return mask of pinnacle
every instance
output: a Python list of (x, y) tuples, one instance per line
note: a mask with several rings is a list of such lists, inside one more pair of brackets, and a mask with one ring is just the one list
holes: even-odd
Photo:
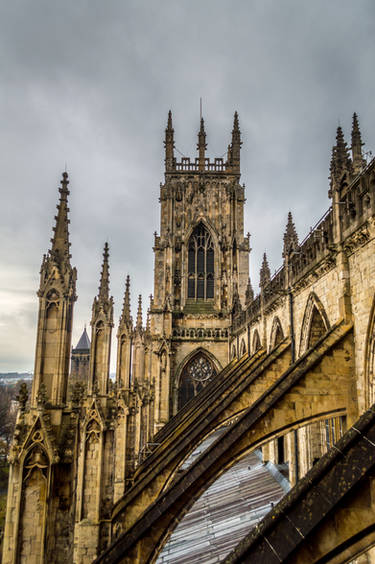
[(341, 126), (338, 125), (336, 135), (336, 144), (332, 150), (332, 155), (330, 167), (331, 178), (334, 177), (338, 180), (340, 180), (341, 175), (346, 172), (351, 173), (352, 171), (352, 162), (350, 158), (347, 145), (345, 141), (343, 132)]
[(172, 125), (172, 114), (171, 110), (169, 110), (168, 115), (167, 128), (168, 130), (172, 130), (173, 126)]
[(353, 161), (353, 167), (355, 172), (358, 173), (361, 169), (365, 162), (362, 153), (362, 147), (364, 144), (362, 141), (358, 118), (357, 114), (354, 112), (353, 116), (351, 138), (351, 146)]
[(271, 275), (269, 266), (267, 258), (266, 252), (264, 252), (262, 264), (260, 271), (260, 285), (261, 287), (266, 285), (270, 280), (271, 279)]
[(140, 330), (141, 328), (142, 330), (142, 295), (140, 294), (138, 298), (138, 309), (137, 314), (136, 329)]
[(131, 325), (132, 323), (130, 307), (130, 277), (131, 276), (127, 275), (126, 279), (122, 313), (121, 314), (120, 323), (124, 322)]
[(52, 246), (51, 252), (52, 252), (55, 258), (59, 258), (59, 260), (64, 260), (68, 262), (70, 257), (69, 250), (70, 245), (69, 240), (69, 234), (68, 227), (69, 223), (68, 214), (69, 210), (68, 205), (68, 199), (69, 191), (68, 186), (69, 182), (68, 177), (68, 173), (64, 172), (62, 175), (61, 186), (59, 189), (60, 197), (57, 207), (58, 212), (55, 218), (56, 223), (53, 229)]
[(201, 156), (202, 153), (204, 159), (204, 152), (207, 147), (206, 140), (206, 134), (204, 125), (204, 121), (203, 117), (201, 117), (200, 122), (200, 129), (198, 135), (198, 141), (197, 148)]
[(109, 247), (107, 241), (104, 246), (102, 267), (100, 283), (99, 290), (99, 298), (103, 298), (108, 299), (109, 297), (109, 261), (108, 263), (109, 255)]
[(239, 120), (238, 113), (239, 112), (235, 111), (234, 116), (233, 130), (232, 133), (236, 133), (236, 132), (240, 133), (239, 126)]
[(288, 212), (288, 217), (286, 229), (284, 235), (284, 243), (283, 256), (286, 257), (291, 251), (295, 250), (298, 246), (298, 237), (294, 223), (291, 211)]

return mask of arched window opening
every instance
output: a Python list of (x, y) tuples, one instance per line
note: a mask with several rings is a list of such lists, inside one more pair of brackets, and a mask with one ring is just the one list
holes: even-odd
[(242, 357), (246, 352), (246, 347), (244, 339), (243, 341), (242, 339), (240, 353)]
[(253, 336), (253, 345), (252, 349), (254, 353), (258, 351), (261, 347), (261, 344), (258, 331), (256, 329)]
[(270, 350), (273, 350), (277, 345), (283, 341), (284, 337), (284, 336), (280, 321), (278, 317), (275, 317), (273, 321), (270, 340)]
[(189, 240), (188, 249), (188, 298), (193, 299), (199, 299), (206, 300), (214, 298), (214, 249), (212, 237), (201, 222), (194, 230)]
[(232, 350), (231, 359), (233, 360), (236, 356), (236, 349), (235, 345), (232, 346)]
[(323, 337), (327, 330), (326, 329), (324, 321), (318, 309), (314, 306), (312, 314), (310, 328), (307, 349), (315, 345), (321, 337)]
[(279, 324), (276, 328), (276, 330), (274, 344), (275, 348), (283, 339), (283, 336), (282, 331), (280, 326)]
[(178, 398), (178, 409), (180, 409), (199, 392), (203, 389), (210, 380), (216, 376), (216, 371), (211, 361), (202, 353), (198, 353), (185, 366), (181, 375)]

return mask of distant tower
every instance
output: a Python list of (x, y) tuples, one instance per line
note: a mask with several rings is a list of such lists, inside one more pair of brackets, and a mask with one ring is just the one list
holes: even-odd
[(73, 386), (77, 381), (87, 386), (89, 374), (90, 348), (90, 341), (85, 327), (83, 332), (78, 342), (76, 347), (72, 349), (71, 362), (71, 367), (70, 382)]

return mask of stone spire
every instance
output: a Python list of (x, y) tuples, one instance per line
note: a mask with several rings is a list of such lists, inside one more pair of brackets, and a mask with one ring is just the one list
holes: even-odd
[(330, 170), (331, 176), (331, 183), (340, 183), (343, 176), (346, 172), (349, 176), (352, 172), (352, 162), (349, 155), (347, 144), (346, 144), (341, 126), (338, 126), (337, 130), (336, 139), (336, 144), (332, 150), (332, 154)]
[(260, 287), (262, 288), (266, 286), (270, 281), (271, 277), (270, 269), (269, 267), (267, 258), (266, 253), (264, 253), (263, 258), (262, 265), (260, 271)]
[(122, 311), (120, 319), (120, 325), (126, 325), (129, 329), (132, 325), (132, 321), (130, 305), (130, 277), (131, 276), (127, 275), (126, 280), (124, 298)]
[(142, 329), (142, 322), (143, 324), (142, 315), (142, 295), (140, 294), (138, 298), (138, 306), (137, 315), (136, 326), (136, 330), (141, 331)]
[(293, 220), (292, 214), (289, 210), (287, 223), (286, 228), (284, 235), (283, 257), (285, 258), (293, 251), (297, 249), (299, 244), (298, 237)]
[(201, 117), (200, 124), (200, 129), (198, 135), (198, 142), (197, 147), (199, 154), (199, 170), (204, 172), (205, 168), (205, 151), (207, 148), (206, 139), (206, 135), (204, 125), (204, 121), (203, 117)]
[(99, 294), (98, 295), (99, 299), (109, 299), (109, 261), (108, 263), (109, 255), (109, 247), (107, 241), (104, 246), (103, 256), (103, 260), (101, 274), (99, 290)]
[(51, 252), (53, 259), (60, 263), (69, 263), (70, 256), (69, 251), (70, 246), (69, 239), (69, 234), (68, 227), (69, 223), (68, 214), (69, 210), (68, 205), (68, 199), (69, 191), (68, 186), (69, 182), (68, 177), (68, 173), (64, 172), (62, 175), (61, 186), (59, 189), (60, 197), (57, 207), (58, 212), (55, 218), (56, 223), (53, 229), (54, 234), (51, 240), (52, 245)]
[(362, 142), (361, 135), (357, 114), (354, 112), (353, 117), (351, 137), (351, 145), (353, 165), (353, 169), (356, 174), (360, 172), (363, 167), (366, 163), (363, 157), (362, 152), (362, 146), (365, 144)]
[(234, 115), (234, 120), (232, 133), (231, 156), (231, 164), (234, 172), (240, 173), (240, 149), (242, 144), (241, 140), (241, 136), (239, 126), (239, 122), (237, 110)]
[[(64, 405), (66, 400), (71, 348), (73, 306), (76, 299), (76, 269), (71, 267), (69, 250), (70, 246), (68, 228), (69, 223), (68, 214), (68, 174), (64, 171), (59, 191), (60, 195), (51, 242), (52, 246), (48, 253), (43, 258), (40, 274), (40, 284), (38, 292), (39, 302), (39, 312), (33, 386), (31, 402), (34, 408), (37, 404), (39, 395), (43, 393), (50, 404), (57, 406)], [(51, 322), (57, 329), (51, 332), (49, 328)]]
[(250, 277), (249, 276), (248, 281), (245, 296), (245, 305), (247, 306), (251, 305), (250, 304), (254, 299), (254, 294), (251, 283)]
[(165, 149), (165, 168), (166, 172), (172, 171), (174, 168), (174, 150), (175, 146), (174, 141), (174, 130), (172, 124), (172, 113), (169, 109), (168, 116), (167, 127), (165, 131), (165, 139), (164, 143)]
[(103, 255), (103, 260), (98, 294), (94, 299), (92, 309), (91, 328), (92, 326), (91, 347), (89, 377), (89, 394), (95, 393), (106, 394), (108, 390), (109, 372), (111, 344), (111, 336), (113, 325), (113, 298), (109, 296), (109, 250), (108, 243), (105, 243)]

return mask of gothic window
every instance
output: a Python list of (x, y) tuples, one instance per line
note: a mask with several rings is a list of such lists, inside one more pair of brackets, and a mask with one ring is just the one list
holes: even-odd
[(252, 352), (254, 353), (261, 349), (261, 344), (258, 331), (256, 329), (253, 336), (253, 343)]
[(213, 299), (214, 295), (214, 248), (212, 239), (209, 233), (201, 222), (194, 230), (189, 240), (188, 249), (188, 298), (207, 300), (208, 299)]
[(311, 319), (311, 322), (307, 348), (314, 346), (318, 341), (327, 331), (325, 326), (324, 321), (320, 313), (316, 307), (314, 307)]
[(193, 397), (204, 388), (207, 383), (216, 375), (216, 371), (213, 365), (207, 357), (203, 353), (199, 353), (191, 359), (186, 365), (181, 375), (178, 398), (178, 409), (180, 409)]

